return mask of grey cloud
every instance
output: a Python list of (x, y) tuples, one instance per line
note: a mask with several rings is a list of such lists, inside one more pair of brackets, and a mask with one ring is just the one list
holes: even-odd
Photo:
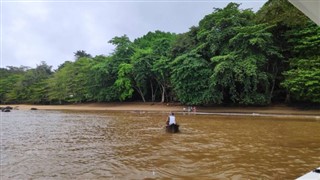
[[(82, 2), (78, 3), (70, 1), (68, 2), (57, 2), (9, 3), (3, 1), (2, 24), (2, 66), (16, 66), (25, 65), (34, 67), (42, 61), (46, 61), (49, 65), (53, 65), (55, 68), (67, 60), (73, 60), (73, 52), (80, 50), (84, 50), (92, 55), (107, 54), (112, 53), (113, 47), (107, 42), (114, 37), (127, 34), (131, 40), (144, 35), (148, 32), (158, 30), (179, 33), (186, 32), (190, 27), (198, 24), (199, 20), (213, 11), (213, 7), (223, 8), (230, 1), (194, 2), (148, 2), (144, 1), (122, 2)], [(255, 11), (262, 6), (265, 1), (238, 1), (242, 4), (241, 8), (254, 8)]]

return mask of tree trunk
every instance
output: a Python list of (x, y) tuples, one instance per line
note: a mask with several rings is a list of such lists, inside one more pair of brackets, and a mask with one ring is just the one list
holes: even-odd
[(144, 95), (143, 94), (143, 93), (140, 88), (134, 87), (137, 91), (141, 97), (144, 103), (145, 101), (146, 103)]
[(165, 101), (165, 87), (162, 85), (161, 84), (162, 92), (161, 103), (164, 103)]
[(154, 102), (155, 100), (155, 94), (152, 81), (150, 80), (151, 94), (151, 101)]
[(269, 104), (270, 102), (271, 104), (271, 99), (272, 99), (275, 86), (275, 80), (278, 73), (277, 63), (274, 63), (272, 70), (273, 68), (272, 72), (273, 70), (272, 85), (270, 92)]

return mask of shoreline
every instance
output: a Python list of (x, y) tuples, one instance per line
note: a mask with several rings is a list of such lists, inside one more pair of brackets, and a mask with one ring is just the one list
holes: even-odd
[[(10, 106), (15, 109), (22, 110), (30, 110), (31, 108), (35, 108), (38, 110), (64, 110), (87, 111), (139, 111), (162, 112), (186, 112), (187, 106), (180, 105), (174, 104), (154, 103), (130, 102), (124, 102), (120, 103), (86, 103), (82, 104), (60, 105), (38, 105), (22, 104), (18, 104), (0, 105), (2, 107)], [(303, 116), (311, 116), (320, 117), (320, 110), (316, 109), (307, 110), (281, 105), (274, 106), (260, 107), (208, 107), (196, 106), (196, 112), (191, 113), (198, 114), (209, 114), (222, 115), (226, 114), (233, 115), (248, 115), (252, 116), (259, 115), (268, 115), (272, 116), (277, 115)]]

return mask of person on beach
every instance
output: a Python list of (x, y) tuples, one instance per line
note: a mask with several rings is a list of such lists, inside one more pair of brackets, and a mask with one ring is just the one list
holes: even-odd
[(176, 124), (174, 113), (170, 113), (166, 122), (168, 126), (169, 125)]
[(194, 112), (196, 112), (196, 106), (194, 106), (192, 110)]

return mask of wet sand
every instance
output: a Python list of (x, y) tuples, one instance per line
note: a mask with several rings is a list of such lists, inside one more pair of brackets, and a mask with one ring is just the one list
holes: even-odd
[[(130, 102), (125, 102), (121, 103), (86, 103), (82, 104), (62, 105), (30, 105), (26, 104), (10, 105), (16, 109), (23, 110), (29, 110), (32, 108), (36, 108), (39, 110), (66, 110), (89, 111), (140, 111), (175, 112), (187, 112), (188, 107), (178, 104), (154, 103)], [(196, 112), (192, 113), (213, 113), (243, 114), (258, 115), (260, 114), (285, 115), (307, 115), (320, 116), (320, 110), (318, 109), (306, 110), (293, 107), (289, 107), (284, 105), (274, 105), (276, 106), (258, 107), (208, 107), (196, 106)], [(3, 107), (8, 105), (0, 105)]]

